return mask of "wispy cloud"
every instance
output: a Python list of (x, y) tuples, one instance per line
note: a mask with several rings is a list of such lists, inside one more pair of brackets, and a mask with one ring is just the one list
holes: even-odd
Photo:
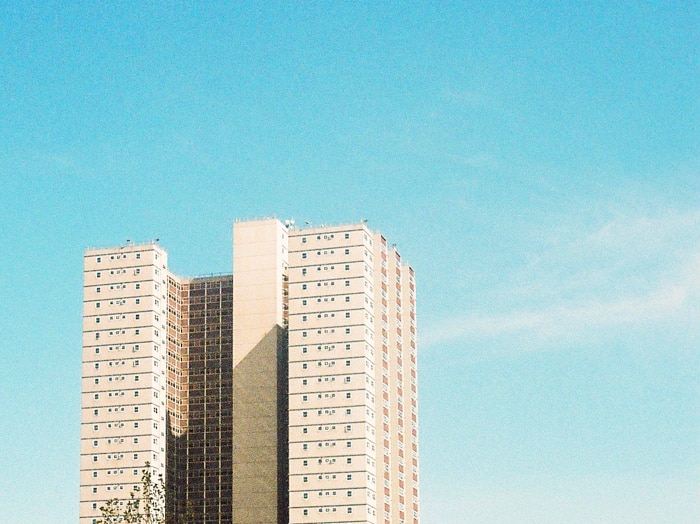
[(601, 226), (588, 231), (558, 233), (561, 238), (550, 243), (547, 250), (534, 256), (528, 264), (507, 279), (505, 285), (490, 297), (483, 297), (482, 305), (455, 317), (439, 320), (422, 328), (422, 346), (426, 347), (456, 340), (474, 341), (509, 336), (523, 352), (562, 340), (572, 340), (581, 336), (602, 335), (623, 328), (646, 328), (666, 324), (677, 330), (700, 324), (700, 210), (685, 213), (671, 211), (652, 217), (641, 215), (620, 215)]
[(424, 495), (422, 510), (424, 518), (428, 521), (449, 524), (468, 522), (476, 524), (500, 524), (506, 522), (515, 522), (523, 524), (546, 524), (550, 523), (587, 524), (592, 522), (610, 524), (688, 524), (697, 522), (700, 517), (700, 502), (697, 496), (697, 486), (694, 480), (651, 478), (626, 478), (603, 477), (593, 478), (559, 479), (555, 482), (544, 482), (540, 479), (527, 479), (521, 483), (491, 487), (481, 482), (477, 484), (454, 483)]

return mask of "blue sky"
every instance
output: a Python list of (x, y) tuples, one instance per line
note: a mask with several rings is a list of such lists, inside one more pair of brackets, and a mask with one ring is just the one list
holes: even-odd
[(73, 523), (77, 520), (82, 252), (87, 247), (161, 238), (177, 274), (193, 275), (230, 270), (232, 220), (270, 215), (315, 223), (336, 223), (364, 219), (392, 239), (417, 271), (419, 296), (422, 514), (425, 524), (568, 523), (695, 523), (700, 521), (700, 284), (700, 8), (694, 2), (546, 2), (454, 2), (431, 5), (396, 2), (259, 3), (129, 2), (114, 4), (63, 2), (4, 2), (0, 14), (0, 240), (6, 248), (0, 258), (0, 421), (0, 512), (5, 523)]

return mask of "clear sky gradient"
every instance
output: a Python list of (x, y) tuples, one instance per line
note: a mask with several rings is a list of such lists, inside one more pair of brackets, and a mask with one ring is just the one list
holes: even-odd
[(382, 230), (416, 269), (418, 281), (422, 515), (424, 524), (588, 523), (697, 524), (700, 520), (700, 11), (697, 2), (246, 2), (8, 2), (0, 6), (0, 391), (0, 519), (6, 524), (74, 524), (77, 520), (80, 395), (82, 256), (84, 248), (160, 238), (176, 273), (189, 276), (231, 270), (231, 221), (268, 215), (326, 224), (368, 219), (371, 227)]

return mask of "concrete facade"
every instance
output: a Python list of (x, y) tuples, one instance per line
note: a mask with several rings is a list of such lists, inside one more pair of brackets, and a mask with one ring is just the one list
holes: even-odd
[(99, 507), (109, 498), (127, 499), (138, 483), (146, 460), (156, 475), (164, 474), (171, 490), (169, 512), (194, 515), (197, 523), (367, 523), (396, 524), (419, 523), (415, 273), (381, 234), (369, 230), (365, 224), (297, 229), (273, 219), (234, 223), (233, 275), (182, 280), (168, 271), (166, 251), (154, 243), (85, 252), (80, 524), (90, 524), (100, 516)]

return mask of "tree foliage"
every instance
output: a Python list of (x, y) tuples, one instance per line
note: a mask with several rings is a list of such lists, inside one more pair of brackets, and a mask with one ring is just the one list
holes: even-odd
[(165, 524), (166, 520), (165, 510), (166, 506), (166, 491), (162, 474), (158, 478), (156, 482), (153, 478), (149, 462), (147, 462), (143, 471), (140, 487), (136, 487), (134, 492), (130, 493), (130, 498), (122, 508), (120, 499), (115, 498), (108, 500), (100, 509), (102, 518), (96, 522), (100, 524)]

